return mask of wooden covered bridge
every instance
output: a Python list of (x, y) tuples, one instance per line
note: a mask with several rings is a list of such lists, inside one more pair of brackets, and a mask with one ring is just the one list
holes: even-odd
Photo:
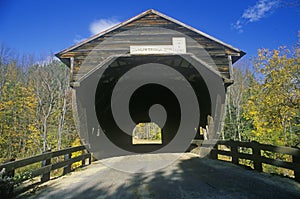
[[(219, 136), (222, 111), (225, 99), (226, 88), (232, 84), (232, 65), (246, 53), (204, 33), (154, 10), (149, 10), (143, 13), (56, 54), (70, 69), (70, 84), (73, 89), (73, 108), (75, 120), (82, 142), (86, 145), (43, 154), (25, 159), (0, 165), (0, 170), (5, 176), (13, 177), (15, 170), (31, 164), (42, 162), (41, 167), (30, 172), (30, 178), (41, 176), (41, 186), (17, 196), (21, 198), (219, 198), (300, 198), (300, 150), (295, 148), (281, 147), (260, 144), (255, 142), (250, 143), (229, 141), (213, 142)], [(162, 142), (158, 144), (144, 144), (136, 145), (132, 143), (132, 131), (137, 123), (155, 121), (162, 129)], [(199, 145), (199, 142), (194, 142), (194, 138), (211, 140), (213, 145), (205, 158), (191, 153), (175, 153), (187, 148), (192, 143)], [(101, 161), (94, 162), (88, 169), (75, 172), (68, 176), (51, 180), (51, 171), (63, 168), (63, 174), (69, 173), (74, 163), (80, 161), (82, 166), (86, 165), (88, 159), (91, 165), (91, 153)], [(262, 173), (264, 164), (272, 165), (288, 169), (292, 172), (292, 178), (299, 182)], [(263, 156), (262, 151), (288, 155), (292, 161), (276, 160)], [(200, 113), (193, 122), (188, 122), (194, 118), (187, 118), (187, 129), (181, 136), (180, 126), (184, 121), (183, 116), (194, 116), (198, 109)], [(219, 159), (220, 155), (226, 156), (234, 165), (210, 159)], [(188, 82), (179, 91), (181, 98), (172, 86), (179, 87), (182, 82)], [(193, 90), (196, 105), (187, 100), (193, 98), (186, 90)], [(254, 172), (236, 166), (240, 165), (258, 171)], [(180, 146), (183, 142), (182, 148), (170, 148), (169, 145)], [(246, 160), (251, 162), (244, 165), (242, 160)], [(1, 197), (10, 194), (0, 192)], [(126, 92), (130, 89), (135, 88), (132, 92)], [(62, 160), (53, 162), (54, 158)], [(127, 109), (127, 115), (122, 113)], [(211, 147), (207, 144), (201, 147)], [(161, 115), (167, 116), (162, 120)], [(121, 121), (118, 114), (122, 114)], [(198, 132), (204, 132), (203, 136)], [(159, 110), (162, 106), (164, 111)]]
[[(222, 110), (225, 100), (226, 88), (233, 83), (231, 71), (232, 64), (239, 60), (246, 53), (204, 33), (154, 10), (149, 10), (56, 54), (56, 56), (70, 68), (71, 84), (73, 88), (74, 117), (83, 143), (99, 158), (138, 153), (161, 152), (179, 152), (189, 145), (192, 139), (201, 139), (200, 132), (205, 132), (204, 137), (210, 139), (216, 139), (220, 130)], [(161, 105), (165, 109), (166, 115), (165, 122), (159, 122), (162, 129), (162, 144), (136, 145), (132, 144), (132, 132), (136, 124), (143, 122), (153, 122), (148, 113), (150, 107), (157, 104)], [(170, 88), (180, 86), (184, 80), (188, 83), (186, 87), (191, 87), (196, 100), (195, 106), (186, 107), (193, 102), (188, 101), (191, 97), (185, 89)], [(178, 133), (180, 127), (185, 110), (189, 118), (187, 122), (185, 135)], [(127, 94), (134, 85), (138, 85), (141, 81), (145, 82), (138, 88), (126, 99)], [(128, 72), (136, 72), (140, 67), (144, 67), (138, 74), (129, 77)], [(199, 115), (193, 122), (191, 113), (197, 113), (198, 109)], [(174, 93), (174, 89), (184, 96), (182, 100)], [(123, 109), (128, 107), (129, 111), (124, 111), (125, 116), (120, 119)], [(173, 142), (176, 147), (171, 147)], [(172, 72), (176, 75), (168, 75)]]

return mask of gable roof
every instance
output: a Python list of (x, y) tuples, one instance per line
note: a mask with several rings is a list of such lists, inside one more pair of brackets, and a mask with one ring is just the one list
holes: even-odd
[[(205, 33), (185, 24), (179, 21), (152, 9), (150, 9), (136, 16), (121, 23), (110, 28), (91, 37), (87, 39), (61, 51), (56, 54), (55, 55), (62, 60), (68, 57), (62, 56), (84, 45), (89, 42), (105, 35), (106, 34), (118, 29), (131, 23), (145, 16), (150, 14), (154, 14), (178, 25), (186, 28), (191, 31), (196, 33), (218, 44), (223, 46), (228, 49), (229, 49), (235, 53), (232, 56), (232, 61), (233, 63), (237, 61), (239, 59), (246, 54), (246, 53), (232, 46), (213, 37)], [(64, 63), (68, 62), (65, 59)]]

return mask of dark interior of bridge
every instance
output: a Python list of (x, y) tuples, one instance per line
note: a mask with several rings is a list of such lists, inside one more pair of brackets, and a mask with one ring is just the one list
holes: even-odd
[[(159, 63), (171, 67), (183, 75), (190, 84), (194, 90), (199, 104), (200, 116), (200, 121), (198, 127), (205, 127), (207, 124), (207, 116), (211, 114), (211, 102), (209, 92), (207, 86), (199, 73), (193, 65), (180, 56), (176, 55), (171, 55), (169, 56), (141, 56), (119, 57), (112, 63), (108, 67), (104, 72), (98, 84), (95, 96), (95, 105), (97, 117), (103, 131), (109, 139), (112, 142), (119, 147), (128, 151), (139, 153), (148, 153), (159, 149), (170, 143), (176, 134), (180, 123), (181, 113), (180, 105), (175, 95), (166, 87), (156, 84), (147, 84), (141, 87), (134, 92), (130, 100), (129, 109), (132, 120), (137, 124), (141, 122), (151, 122), (148, 111), (152, 105), (159, 104), (164, 107), (167, 114), (167, 118), (164, 126), (162, 126), (162, 144), (134, 145), (132, 143), (132, 136), (124, 132), (119, 128), (114, 119), (111, 108), (111, 99), (113, 90), (118, 80), (129, 70), (140, 65), (148, 63)], [(199, 130), (195, 133), (195, 137), (200, 138)]]

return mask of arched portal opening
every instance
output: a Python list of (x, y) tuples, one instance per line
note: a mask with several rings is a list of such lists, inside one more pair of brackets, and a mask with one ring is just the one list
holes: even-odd
[(162, 131), (160, 127), (154, 122), (149, 122), (145, 123), (141, 122), (136, 125), (132, 132), (132, 143), (133, 145), (142, 144), (162, 144)]
[[(118, 109), (129, 108), (130, 116), (134, 123), (137, 124), (141, 122), (148, 123), (153, 122), (149, 115), (149, 111), (153, 105), (157, 104), (163, 107), (166, 113), (166, 122), (161, 126), (163, 133), (161, 143), (147, 144), (133, 144), (131, 131), (132, 132), (136, 126), (128, 126), (130, 133), (126, 132), (118, 126), (111, 109), (112, 99), (113, 92), (118, 81), (128, 71), (143, 64), (152, 63), (162, 64), (175, 70), (183, 76), (184, 80), (188, 82), (194, 91), (198, 102), (200, 113), (199, 118), (199, 122), (193, 130), (194, 138), (199, 139), (199, 127), (205, 127), (207, 124), (207, 116), (211, 114), (211, 101), (209, 92), (206, 83), (196, 67), (205, 67), (200, 64), (196, 66), (192, 64), (181, 56), (177, 55), (153, 55), (151, 56), (129, 56), (119, 57), (109, 64), (99, 80), (95, 96), (95, 106), (97, 118), (102, 129), (105, 134), (110, 141), (117, 146), (127, 151), (138, 153), (148, 153), (158, 150), (167, 145), (174, 139), (178, 130), (181, 120), (181, 108), (178, 100), (174, 93), (169, 89), (160, 85), (150, 83), (142, 86), (135, 91), (131, 97), (128, 107), (120, 107)], [(133, 77), (132, 85), (135, 81)], [(175, 81), (184, 81), (179, 79)]]

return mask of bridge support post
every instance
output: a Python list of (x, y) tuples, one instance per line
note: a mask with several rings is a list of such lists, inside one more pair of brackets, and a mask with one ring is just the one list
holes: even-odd
[[(6, 172), (5, 171), (4, 176), (11, 177), (13, 178), (15, 175), (15, 170), (10, 170), (12, 171)], [(17, 159), (14, 158), (11, 158), (11, 159), (3, 163), (13, 162)]]
[(239, 164), (238, 151), (238, 146), (236, 142), (232, 140), (230, 142), (231, 153), (232, 159), (232, 163), (237, 165)]
[[(86, 164), (86, 158), (84, 158), (83, 160), (82, 158), (82, 163), (81, 167), (84, 167)], [(82, 150), (82, 155), (86, 154), (85, 153), (85, 149)]]
[[(63, 172), (63, 176), (64, 175), (71, 172), (71, 164), (66, 164), (68, 165), (64, 166)], [(69, 154), (65, 154), (64, 157), (64, 161), (68, 161), (67, 160), (71, 159), (72, 153), (67, 153)]]
[[(14, 190), (14, 184), (9, 184), (6, 190), (2, 190), (2, 196), (10, 198), (10, 196), (11, 198)], [(4, 168), (4, 170), (3, 178), (4, 177), (8, 177), (13, 178), (15, 175), (15, 171), (14, 169), (10, 171), (6, 172)], [(3, 163), (14, 162), (15, 160), (15, 158), (13, 158), (9, 160)], [(0, 174), (1, 172), (2, 174), (3, 170), (0, 169)], [(1, 196), (1, 192), (0, 190), (0, 194)]]
[[(49, 172), (42, 174), (41, 178), (41, 182), (45, 182), (50, 180), (50, 170)], [(51, 156), (49, 156), (49, 158), (45, 160), (42, 161), (42, 167), (45, 167), (51, 164)], [(50, 151), (52, 150), (48, 150), (44, 152), (42, 153), (45, 153), (52, 152)]]
[(262, 166), (261, 157), (261, 153), (260, 144), (258, 142), (254, 141), (252, 141), (251, 144), (252, 145), (253, 159), (254, 169), (259, 172), (262, 172), (263, 171)]
[(216, 144), (216, 145), (210, 152), (210, 158), (213, 159), (217, 160), (218, 158), (218, 153), (217, 152), (218, 148), (218, 144)]
[[(300, 182), (300, 167), (294, 167), (294, 171), (295, 181)], [(295, 156), (292, 156), (293, 163), (300, 164), (300, 155), (299, 157)]]

